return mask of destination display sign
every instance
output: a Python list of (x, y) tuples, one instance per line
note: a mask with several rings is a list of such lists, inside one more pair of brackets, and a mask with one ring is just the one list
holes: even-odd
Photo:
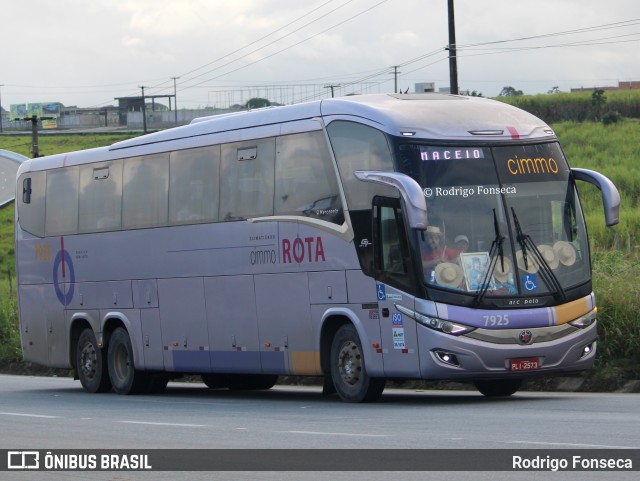
[(421, 160), (426, 161), (449, 160), (460, 160), (481, 159), (485, 158), (484, 149), (476, 147), (467, 147), (463, 148), (457, 147), (442, 147), (420, 146), (420, 150)]

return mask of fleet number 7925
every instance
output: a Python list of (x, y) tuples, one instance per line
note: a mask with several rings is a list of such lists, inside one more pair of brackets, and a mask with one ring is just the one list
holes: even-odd
[(484, 321), (484, 325), (489, 327), (498, 326), (508, 326), (509, 324), (508, 314), (497, 314), (493, 315), (486, 315), (482, 316)]

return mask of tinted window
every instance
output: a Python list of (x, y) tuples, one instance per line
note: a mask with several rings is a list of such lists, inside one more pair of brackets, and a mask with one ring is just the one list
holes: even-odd
[(325, 139), (324, 134), (319, 131), (278, 137), (277, 141), (276, 172), (274, 209), (276, 215), (297, 215), (317, 218), (341, 224), (344, 219), (336, 175)]
[(217, 221), (218, 212), (218, 194), (220, 151), (220, 146), (209, 147), (172, 152), (170, 158), (170, 170), (169, 220), (172, 224), (207, 222)]
[(327, 128), (330, 138), (332, 147), (337, 160), (348, 206), (352, 210), (370, 209), (372, 198), (376, 195), (392, 197), (398, 197), (398, 192), (392, 188), (358, 180), (353, 173), (358, 170), (381, 171), (394, 171), (390, 150), (385, 135), (376, 129), (364, 125), (342, 121), (333, 121)]
[(275, 139), (271, 138), (223, 145), (221, 152), (220, 190), (220, 220), (229, 221), (271, 215), (273, 214), (274, 176), (275, 152)]
[(80, 194), (79, 217), (79, 232), (105, 231), (121, 229), (122, 177), (122, 161), (118, 160), (113, 162), (85, 165), (80, 168)]
[(169, 153), (126, 159), (124, 163), (123, 208), (123, 216), (122, 220), (123, 228), (134, 228), (159, 226), (167, 224), (168, 204), (168, 191)]
[(47, 172), (46, 177), (46, 214), (45, 229), (46, 235), (58, 235), (75, 233), (78, 226), (78, 187), (79, 171), (78, 167), (69, 167), (64, 169), (56, 169)]
[(24, 174), (20, 179), (18, 186), (23, 188), (22, 196), (19, 190), (17, 193), (16, 199), (18, 203), (18, 218), (21, 228), (30, 233), (37, 236), (44, 236), (45, 212), (45, 184), (46, 174), (43, 172), (32, 172)]

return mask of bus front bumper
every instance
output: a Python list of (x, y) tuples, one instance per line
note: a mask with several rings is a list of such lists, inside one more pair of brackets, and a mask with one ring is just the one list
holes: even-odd
[(530, 334), (533, 338), (530, 344), (501, 341), (497, 342), (472, 338), (473, 333), (459, 336), (455, 336), (435, 331), (423, 326), (418, 326), (418, 341), (420, 356), (420, 371), (422, 379), (435, 380), (468, 380), (541, 375), (584, 370), (591, 368), (595, 360), (597, 323), (593, 322), (590, 326), (575, 330), (559, 338), (536, 342), (535, 329), (517, 329), (512, 332), (514, 338), (521, 335), (525, 342)]

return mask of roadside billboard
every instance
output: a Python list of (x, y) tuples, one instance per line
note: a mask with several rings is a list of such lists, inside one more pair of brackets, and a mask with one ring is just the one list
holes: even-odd
[(42, 121), (42, 127), (45, 129), (57, 127), (57, 119), (60, 115), (62, 104), (58, 102), (46, 102), (42, 103), (34, 103), (12, 104), (10, 105), (11, 119), (18, 119), (23, 120), (31, 117), (34, 115), (43, 120)]

